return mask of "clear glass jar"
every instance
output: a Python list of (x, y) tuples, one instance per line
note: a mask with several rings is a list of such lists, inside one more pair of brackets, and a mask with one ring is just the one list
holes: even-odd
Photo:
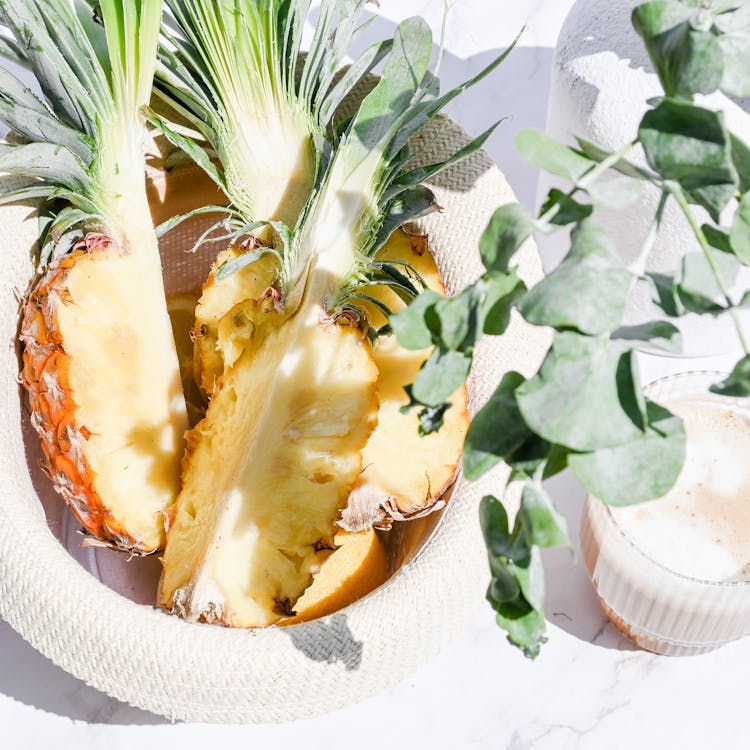
[[(734, 399), (711, 394), (708, 387), (726, 376), (716, 372), (692, 372), (660, 379), (643, 390), (647, 396), (684, 416), (688, 438), (688, 459), (675, 489), (664, 498), (653, 503), (669, 503), (657, 509), (664, 544), (660, 548), (652, 511), (648, 509), (640, 517), (632, 515), (645, 505), (611, 509), (593, 496), (588, 497), (582, 520), (581, 541), (583, 560), (603, 608), (612, 622), (625, 636), (646, 650), (669, 655), (699, 654), (750, 633), (750, 454), (741, 450), (745, 440), (750, 447), (750, 399)], [(711, 486), (700, 483), (701, 474), (694, 453), (704, 447), (715, 450), (708, 470), (721, 479), (723, 469), (740, 480), (721, 489), (729, 494), (734, 514), (741, 513), (739, 526), (726, 517), (711, 519)], [(714, 525), (720, 522), (731, 533), (736, 572), (721, 571), (727, 553)], [(713, 421), (714, 438), (737, 438), (731, 449), (705, 435), (706, 422)], [(704, 422), (699, 419), (704, 410), (708, 416)], [(728, 437), (724, 426), (734, 431)], [(699, 535), (705, 519), (705, 534)], [(746, 512), (740, 501), (747, 502)]]

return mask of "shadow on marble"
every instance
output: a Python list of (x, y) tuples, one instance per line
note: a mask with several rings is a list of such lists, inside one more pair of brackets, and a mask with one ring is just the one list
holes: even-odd
[[(357, 671), (361, 665), (364, 647), (364, 643), (355, 639), (349, 627), (346, 615), (341, 612), (325, 620), (319, 620), (309, 623), (304, 635), (295, 627), (286, 628), (282, 631), (289, 635), (295, 647), (309, 659), (318, 662), (325, 662), (329, 664), (341, 663), (347, 671)], [(326, 643), (325, 647), (318, 645), (313, 645)], [(314, 628), (316, 633), (309, 632)]]
[(4, 622), (0, 620), (0, 693), (24, 704), (50, 713), (93, 724), (126, 725), (152, 725), (169, 723), (166, 719), (120, 702), (86, 685), (54, 664), (28, 644)]
[(552, 549), (543, 551), (547, 593), (545, 611), (547, 622), (581, 640), (597, 646), (617, 650), (637, 650), (609, 621), (600, 606), (582, 559), (579, 540), (581, 518), (585, 500), (585, 492), (568, 471), (567, 472), (548, 481), (546, 485), (553, 498), (559, 511), (567, 520), (573, 551), (565, 549)]

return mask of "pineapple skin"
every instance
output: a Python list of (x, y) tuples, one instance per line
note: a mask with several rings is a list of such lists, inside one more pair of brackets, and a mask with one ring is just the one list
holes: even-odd
[(23, 367), (21, 378), (29, 397), (32, 424), (41, 439), (43, 454), (42, 468), (77, 519), (88, 532), (101, 539), (110, 540), (124, 547), (137, 548), (139, 544), (110, 515), (94, 486), (93, 472), (84, 454), (83, 446), (89, 435), (85, 426), (76, 425), (74, 415), (76, 406), (68, 379), (70, 363), (57, 322), (56, 307), (65, 295), (65, 281), (71, 269), (86, 250), (77, 250), (51, 266), (39, 280), (24, 304), (20, 338), (23, 344)]
[[(107, 398), (107, 389), (119, 387), (108, 382), (109, 368), (128, 367), (128, 362), (113, 362), (107, 345), (114, 336), (112, 328), (102, 322), (93, 345), (98, 348), (100, 363), (76, 361), (74, 338), (84, 339), (89, 332), (76, 330), (69, 317), (78, 305), (72, 288), (84, 288), (93, 263), (132, 258), (129, 253), (120, 251), (112, 238), (92, 232), (68, 254), (52, 263), (36, 282), (23, 305), (20, 333), (23, 366), (20, 379), (28, 394), (31, 424), (40, 437), (43, 455), (42, 468), (84, 529), (104, 544), (139, 556), (153, 553), (164, 547), (164, 510), (175, 500), (179, 487), (179, 462), (187, 426), (180, 383), (173, 385), (169, 363), (154, 378), (155, 399), (166, 401), (157, 407), (154, 440), (133, 438), (134, 449), (143, 452), (140, 466), (132, 466), (130, 476), (120, 484), (117, 474), (103, 457), (101, 425), (95, 425), (96, 398)], [(122, 413), (122, 420), (105, 439), (124, 447), (123, 460), (127, 463), (128, 440), (123, 423), (136, 430), (145, 426), (136, 416), (143, 413), (134, 403), (133, 414)], [(80, 388), (81, 367), (100, 366), (101, 375), (90, 389)], [(167, 319), (145, 334), (159, 340), (171, 334)], [(119, 393), (120, 403), (140, 397), (138, 392)], [(145, 360), (140, 360), (140, 379), (149, 375)], [(158, 291), (160, 275), (143, 289)], [(153, 370), (169, 360), (167, 355), (159, 362), (148, 360)]]

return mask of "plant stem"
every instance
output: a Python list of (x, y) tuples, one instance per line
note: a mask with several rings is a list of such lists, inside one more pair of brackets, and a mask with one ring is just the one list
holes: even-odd
[[(637, 142), (632, 141), (610, 155), (586, 172), (568, 192), (567, 197), (572, 198), (578, 190), (585, 189), (592, 184), (601, 176), (611, 168), (632, 150)], [(559, 204), (555, 204), (542, 215), (540, 216), (538, 221), (545, 224), (552, 220), (559, 211)]]
[(663, 191), (653, 220), (650, 227), (648, 234), (644, 242), (640, 253), (638, 257), (630, 267), (634, 275), (642, 277), (645, 272), (646, 264), (648, 257), (653, 249), (669, 195), (668, 191)]
[(623, 158), (635, 147), (637, 141), (631, 141), (617, 151), (611, 154), (583, 175), (579, 180), (577, 186), (578, 188), (585, 189)]
[(680, 186), (674, 183), (667, 183), (666, 188), (675, 198), (680, 208), (691, 228), (702, 249), (720, 290), (735, 327), (742, 347), (745, 354), (750, 354), (750, 349), (737, 310), (732, 301), (729, 292), (716, 264), (712, 249), (702, 229), (695, 220), (683, 191)]

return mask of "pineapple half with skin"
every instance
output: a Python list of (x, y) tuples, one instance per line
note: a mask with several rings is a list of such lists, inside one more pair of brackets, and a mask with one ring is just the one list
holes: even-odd
[(367, 335), (346, 321), (325, 320), (321, 307), (310, 307), (309, 314), (285, 325), (272, 320), (250, 332), (251, 339), (236, 363), (225, 372), (204, 419), (189, 435), (182, 489), (164, 556), (159, 603), (186, 618), (242, 627), (269, 625), (293, 613), (295, 603), (334, 548), (335, 518), (362, 470), (361, 452), (375, 426), (377, 417), (376, 372)]
[[(410, 401), (406, 390), (431, 354), (431, 350), (409, 350), (402, 346), (394, 334), (378, 337), (374, 358), (379, 371), (378, 392), (380, 403), (377, 428), (363, 453), (364, 469), (350, 496), (339, 523), (340, 527), (353, 533), (373, 527), (388, 529), (394, 520), (403, 521), (424, 516), (445, 506), (444, 497), (456, 478), (469, 422), (466, 387), (462, 386), (452, 396), (440, 430), (424, 435), (420, 429), (420, 420), (416, 410), (407, 408)], [(427, 288), (444, 296), (445, 288), (425, 237), (397, 230), (378, 254), (380, 262), (406, 260), (421, 277)], [(365, 289), (365, 294), (395, 312), (402, 310), (406, 304), (390, 287), (381, 285)], [(362, 301), (370, 325), (379, 327), (387, 325), (386, 314), (372, 302)]]
[[(401, 412), (410, 401), (405, 390), (430, 355), (430, 350), (407, 351), (392, 334), (379, 337), (372, 356), (378, 371), (378, 425), (363, 451), (363, 468), (337, 524), (348, 531), (363, 531), (372, 527), (388, 528), (393, 521), (419, 517), (444, 507), (443, 497), (455, 478), (469, 421), (465, 386), (455, 393), (441, 430), (422, 437), (419, 431), (419, 418), (414, 410)], [(205, 285), (197, 306), (193, 339), (195, 343), (195, 378), (209, 397), (219, 382), (227, 359), (232, 365), (237, 358), (238, 339), (244, 326), (244, 319), (238, 312), (246, 300), (259, 300), (275, 282), (276, 271), (268, 255), (230, 275), (218, 280), (216, 272), (221, 265), (242, 255), (243, 249), (231, 248), (220, 253)], [(444, 296), (445, 289), (424, 237), (411, 235), (399, 228), (376, 256), (382, 262), (407, 260), (429, 288)], [(365, 288), (364, 293), (395, 312), (405, 308), (405, 302), (386, 285)], [(387, 317), (374, 303), (364, 301), (362, 306), (370, 325), (379, 328), (387, 324)]]
[(177, 496), (187, 420), (177, 358), (165, 300), (158, 246), (146, 195), (144, 145), (146, 125), (141, 109), (150, 99), (162, 7), (161, 0), (101, 0), (101, 25), (88, 5), (48, 0), (1, 0), (0, 20), (12, 35), (11, 49), (34, 73), (45, 97), (41, 100), (6, 71), (0, 72), (0, 118), (27, 140), (23, 145), (0, 145), (0, 171), (38, 178), (26, 187), (1, 196), (2, 203), (40, 197), (45, 225), (41, 241), (42, 272), (23, 305), (20, 335), (23, 346), (22, 382), (28, 391), (32, 423), (41, 438), (45, 468), (54, 485), (86, 530), (103, 542), (138, 555), (152, 553), (165, 544), (164, 513)]
[[(219, 280), (266, 255), (275, 260), (276, 281), (268, 294), (232, 309), (228, 337), (234, 344), (203, 420), (190, 435), (182, 486), (168, 536), (158, 604), (184, 617), (242, 627), (265, 626), (293, 615), (295, 605), (330, 552), (337, 519), (364, 467), (362, 454), (377, 421), (377, 371), (367, 333), (371, 330), (361, 303), (373, 300), (362, 291), (373, 284), (388, 286), (410, 301), (420, 290), (416, 274), (398, 263), (377, 261), (376, 254), (396, 228), (437, 208), (433, 194), (420, 183), (481, 147), (492, 129), (442, 163), (412, 168), (408, 144), (412, 136), (472, 81), (442, 96), (429, 68), (433, 37), (422, 19), (410, 19), (399, 26), (380, 80), (336, 138), (336, 149), (324, 149), (313, 192), (293, 229), (278, 222), (264, 223), (271, 240), (256, 234), (245, 253), (216, 269)], [(478, 81), (503, 61), (504, 54), (473, 79)], [(245, 234), (258, 231), (258, 225), (247, 224)], [(185, 148), (193, 154), (198, 147), (194, 142)]]

